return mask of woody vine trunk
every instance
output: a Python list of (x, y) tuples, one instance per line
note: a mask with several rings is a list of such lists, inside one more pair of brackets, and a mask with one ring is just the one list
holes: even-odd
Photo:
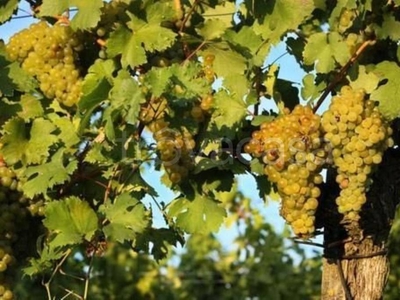
[(328, 174), (328, 181), (325, 187), (324, 203), (320, 211), (320, 219), (324, 227), (324, 251), (322, 285), (322, 291), (321, 300), (375, 300), (382, 299), (389, 272), (389, 263), (387, 257), (387, 242), (391, 226), (399, 200), (400, 170), (400, 152), (398, 148), (387, 150), (382, 163), (373, 177), (373, 183), (367, 195), (368, 199), (362, 210), (360, 224), (356, 227), (341, 223), (341, 217), (337, 212), (335, 199), (339, 191), (334, 179), (335, 174)]

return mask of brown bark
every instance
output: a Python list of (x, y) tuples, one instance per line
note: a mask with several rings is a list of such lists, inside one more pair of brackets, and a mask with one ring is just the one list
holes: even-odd
[(327, 184), (324, 188), (323, 202), (317, 216), (317, 226), (324, 228), (324, 252), (321, 300), (376, 300), (383, 299), (383, 293), (389, 273), (389, 265), (387, 257), (386, 245), (395, 211), (400, 199), (400, 148), (388, 150), (385, 154), (384, 159), (373, 177), (373, 183), (367, 195), (367, 203), (362, 207), (361, 218), (358, 224), (343, 224), (342, 217), (337, 211), (335, 200), (340, 190), (334, 180), (336, 174), (328, 174)]
[(389, 266), (384, 246), (374, 245), (372, 239), (365, 239), (358, 247), (357, 255), (348, 254), (348, 259), (332, 258), (324, 258), (323, 263), (322, 294), (321, 300), (350, 300), (376, 300), (381, 299), (389, 271)]

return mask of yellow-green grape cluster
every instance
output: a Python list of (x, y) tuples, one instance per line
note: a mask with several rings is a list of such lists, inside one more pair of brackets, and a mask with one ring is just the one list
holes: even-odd
[(192, 135), (186, 128), (178, 129), (169, 128), (169, 123), (162, 119), (154, 121), (149, 127), (157, 143), (157, 149), (159, 153), (159, 156), (172, 183), (176, 184), (182, 181), (187, 176), (189, 171), (193, 166), (191, 154), (196, 145)]
[(350, 26), (351, 27), (356, 16), (356, 12), (355, 10), (351, 10), (344, 8), (339, 18), (338, 30), (339, 32), (343, 32), (347, 30)]
[(211, 54), (208, 54), (204, 56), (203, 69), (205, 77), (209, 82), (213, 82), (214, 80), (215, 73), (213, 69), (213, 64), (215, 59), (215, 55)]
[(81, 50), (82, 46), (70, 27), (57, 24), (50, 27), (45, 21), (41, 21), (32, 25), (28, 28), (23, 30), (12, 37), (6, 47), (9, 58), (13, 61), (17, 60), (22, 63), (22, 68), (31, 75), (36, 77), (40, 84), (40, 89), (47, 98), (52, 99), (54, 98), (64, 105), (70, 107), (76, 104), (80, 98), (82, 81), (78, 70), (75, 63), (77, 59), (77, 51)]
[(346, 38), (346, 43), (349, 49), (351, 54), (353, 55), (356, 51), (358, 47), (363, 41), (363, 39), (361, 35), (358, 35), (354, 33), (350, 33)]
[(327, 152), (321, 140), (322, 134), (320, 127), (320, 117), (314, 114), (310, 107), (298, 105), (291, 111), (279, 116), (271, 122), (262, 123), (259, 130), (252, 132), (252, 138), (245, 147), (246, 152), (262, 159), (265, 165), (264, 171), (271, 182), (275, 183), (282, 201), (280, 213), (290, 225), (297, 236), (306, 238), (312, 235), (315, 230), (315, 214), (318, 204), (318, 199), (320, 192), (318, 185), (322, 183), (323, 179), (320, 172), (327, 156)]
[(330, 142), (332, 149), (333, 162), (337, 169), (337, 175), (336, 179), (341, 189), (340, 195), (336, 200), (339, 212), (344, 214), (344, 219), (351, 222), (359, 220), (359, 213), (363, 204), (366, 202), (366, 192), (370, 182), (369, 177), (375, 165), (380, 164), (384, 150), (393, 145), (393, 141), (390, 137), (392, 130), (382, 117), (375, 102), (365, 99), (365, 92), (362, 90), (354, 90), (348, 86), (344, 86), (339, 95), (333, 97), (329, 109), (323, 114), (321, 124), (325, 132), (325, 139)]

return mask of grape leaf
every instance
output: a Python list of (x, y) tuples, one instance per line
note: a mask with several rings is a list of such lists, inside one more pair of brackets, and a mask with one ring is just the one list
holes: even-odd
[(400, 32), (398, 29), (400, 25), (400, 22), (396, 20), (394, 16), (391, 13), (390, 15), (386, 14), (383, 17), (383, 22), (381, 26), (376, 26), (375, 31), (376, 34), (379, 39), (382, 39), (389, 38), (397, 42), (400, 38)]
[[(247, 58), (251, 60), (254, 65), (259, 66), (264, 65), (265, 58), (269, 51), (269, 44), (263, 41), (260, 35), (257, 35), (254, 31), (252, 27), (247, 26), (243, 26), (238, 32), (234, 30), (227, 30), (224, 37), (231, 43), (240, 54)], [(263, 48), (263, 43), (266, 43)], [(268, 47), (265, 46), (268, 44)]]
[(100, 207), (100, 211), (105, 215), (109, 223), (102, 228), (107, 238), (110, 238), (123, 243), (126, 240), (134, 240), (137, 234), (143, 232), (149, 225), (149, 216), (144, 207), (143, 204), (136, 199), (131, 197), (129, 193), (123, 193), (116, 198), (112, 204), (110, 200)]
[(194, 62), (189, 63), (185, 64), (185, 68), (178, 64), (174, 64), (171, 68), (173, 73), (173, 77), (172, 80), (176, 83), (182, 86), (185, 90), (185, 92), (176, 96), (182, 97), (189, 98), (198, 96), (202, 96), (209, 92), (210, 87), (208, 83), (202, 78), (198, 76), (201, 69), (199, 64)]
[(9, 77), (13, 82), (16, 86), (16, 89), (21, 91), (28, 92), (34, 91), (37, 87), (38, 85), (36, 80), (25, 72), (17, 62), (13, 62), (15, 63), (11, 63), (8, 67), (9, 71)]
[(180, 232), (173, 228), (147, 228), (143, 233), (137, 235), (137, 239), (135, 243), (135, 248), (145, 251), (146, 253), (150, 252), (154, 257), (156, 261), (166, 258), (171, 245), (177, 246), (178, 242), (183, 246), (184, 244), (184, 238)]
[(64, 166), (64, 149), (59, 149), (51, 158), (50, 162), (35, 166), (28, 167), (24, 173), (24, 175), (27, 179), (27, 181), (23, 186), (23, 192), (28, 198), (32, 198), (36, 195), (41, 194), (45, 194), (47, 190), (57, 184), (61, 184), (68, 180), (77, 167), (77, 160), (70, 160), (66, 166)]
[(134, 15), (129, 13), (131, 21), (127, 23), (128, 27), (121, 25), (115, 31), (111, 33), (106, 45), (107, 47), (107, 53), (111, 58), (121, 54), (121, 62), (124, 67), (128, 66), (133, 67), (137, 66), (146, 62), (147, 60), (145, 51), (152, 52), (165, 50), (173, 44), (176, 34), (172, 31), (166, 28), (160, 26), (160, 22), (156, 19), (152, 20), (150, 19), (148, 23), (138, 18)]
[(266, 176), (262, 175), (263, 176), (254, 176), (255, 180), (256, 180), (257, 186), (259, 193), (259, 197), (262, 199), (266, 199), (267, 196), (271, 194), (272, 188), (271, 183)]
[(275, 117), (271, 115), (256, 115), (251, 122), (251, 125), (254, 126), (259, 126), (263, 123), (272, 121)]
[(12, 17), (13, 13), (17, 11), (18, 7), (19, 0), (9, 0), (7, 1), (1, 1), (0, 4), (0, 24), (1, 24), (7, 21)]
[(256, 34), (261, 34), (263, 38), (273, 44), (279, 41), (282, 36), (289, 30), (295, 30), (303, 21), (308, 16), (309, 16), (314, 9), (314, 0), (289, 0), (287, 1), (267, 1), (264, 9), (268, 12), (263, 21), (254, 23), (254, 30)]
[(279, 66), (278, 64), (274, 64), (270, 66), (269, 65), (268, 71), (265, 75), (266, 78), (265, 79), (263, 83), (266, 89), (265, 93), (266, 93), (267, 98), (269, 98), (273, 97), (275, 88), (275, 84), (278, 76), (279, 70)]
[(303, 83), (301, 91), (301, 96), (304, 100), (308, 100), (311, 101), (315, 99), (320, 96), (320, 95), (325, 88), (326, 87), (326, 83), (324, 81), (318, 84), (315, 81), (315, 77), (314, 75), (309, 73), (310, 74), (308, 74), (304, 76), (302, 81)]
[(81, 140), (80, 139), (76, 132), (76, 129), (74, 125), (70, 119), (66, 117), (61, 117), (56, 114), (54, 114), (50, 116), (51, 120), (56, 127), (60, 130), (59, 134), (57, 136), (67, 149), (73, 148), (72, 149), (72, 151), (76, 151), (76, 149)]
[(223, 85), (227, 90), (241, 98), (246, 97), (246, 101), (251, 100), (248, 96), (249, 92), (252, 83), (244, 76), (241, 74), (232, 74), (228, 75), (225, 75), (223, 79)]
[(318, 33), (311, 35), (306, 45), (303, 53), (304, 61), (306, 65), (315, 65), (316, 71), (320, 73), (327, 73), (331, 71), (335, 68), (335, 64), (345, 65), (351, 56), (349, 48), (346, 43), (342, 38), (337, 32), (333, 32), (329, 33)]
[(9, 61), (6, 60), (5, 56), (1, 55), (0, 56), (0, 97), (1, 95), (8, 96), (13, 96), (14, 91), (16, 88), (16, 86), (12, 81), (9, 75), (10, 71), (9, 67)]
[(232, 25), (234, 13), (236, 12), (236, 7), (234, 2), (226, 2), (226, 1), (221, 5), (217, 5), (213, 7), (207, 5), (203, 15), (206, 21), (216, 19), (224, 23), (225, 23), (226, 28), (231, 27)]
[(58, 140), (57, 136), (52, 134), (57, 128), (49, 121), (42, 118), (38, 118), (33, 121), (31, 129), (26, 128), (24, 120), (19, 118), (12, 119), (4, 125), (4, 134), (1, 140), (3, 144), (2, 152), (7, 163), (11, 165), (21, 161), (25, 164), (32, 164), (41, 163), (45, 161), (49, 155), (49, 148)]
[(384, 116), (386, 118), (390, 121), (400, 116), (400, 101), (397, 100), (400, 98), (400, 80), (399, 76), (400, 72), (400, 67), (394, 62), (384, 61), (379, 63), (373, 71), (374, 74), (378, 76), (381, 82), (387, 79), (387, 82), (381, 85), (375, 90), (371, 93), (370, 98), (371, 100), (375, 100), (379, 102), (379, 109)]
[(362, 65), (360, 65), (358, 69), (358, 74), (357, 78), (353, 80), (352, 76), (349, 76), (350, 82), (350, 86), (354, 89), (363, 89), (369, 94), (373, 92), (376, 88), (378, 85), (380, 80), (378, 76), (373, 72), (368, 72), (366, 67)]
[(209, 54), (213, 54), (215, 57), (213, 64), (213, 69), (217, 75), (217, 76), (222, 77), (229, 76), (233, 74), (243, 74), (246, 67), (246, 59), (241, 55), (230, 47), (227, 43), (222, 42), (220, 43), (215, 43), (210, 45), (208, 49), (203, 51), (199, 52), (204, 58)]
[(101, 7), (103, 7), (103, 0), (92, 0), (88, 1), (76, 0), (61, 0), (57, 1), (49, 0), (44, 0), (40, 8), (40, 16), (48, 16), (52, 17), (60, 15), (68, 9), (74, 7), (78, 9), (77, 13), (74, 16), (71, 21), (71, 26), (73, 30), (82, 29), (87, 29), (95, 27), (100, 19), (101, 11)]
[(27, 276), (32, 276), (52, 269), (53, 265), (53, 261), (60, 259), (65, 253), (66, 252), (61, 250), (63, 249), (51, 247), (50, 246), (45, 244), (43, 248), (40, 252), (40, 257), (38, 258), (30, 258), (29, 261), (29, 265), (25, 268), (23, 270), (24, 274), (29, 275)]
[(55, 235), (49, 244), (55, 248), (67, 245), (71, 245), (81, 243), (83, 239), (90, 241), (98, 228), (98, 219), (96, 214), (92, 208), (90, 207), (88, 203), (76, 197), (72, 196), (66, 199), (51, 202), (46, 205), (45, 216), (43, 223), (49, 231)]
[(43, 108), (39, 99), (38, 99), (32, 95), (28, 94), (23, 94), (20, 99), (20, 103), (19, 103), (22, 109), (22, 111), (18, 112), (18, 116), (26, 121), (30, 121), (29, 120), (34, 118), (43, 116), (44, 112)]
[(211, 199), (200, 195), (196, 195), (195, 199), (191, 201), (182, 197), (176, 199), (168, 205), (168, 216), (172, 218), (176, 218), (176, 225), (188, 233), (196, 233), (207, 234), (218, 231), (226, 216), (226, 211), (218, 203)]
[(161, 96), (164, 92), (169, 84), (173, 71), (174, 70), (170, 67), (166, 68), (153, 68), (146, 73), (145, 76), (144, 85), (149, 88), (154, 96), (157, 97)]
[(251, 160), (250, 165), (251, 172), (261, 176), (262, 175), (264, 174), (264, 166), (260, 161), (260, 159), (256, 158), (255, 158)]
[(196, 29), (197, 33), (204, 38), (204, 39), (209, 41), (217, 39), (221, 37), (224, 33), (227, 28), (231, 26), (227, 25), (224, 21), (217, 19), (209, 19), (204, 22), (200, 28)]
[(228, 94), (226, 91), (221, 91), (214, 95), (215, 110), (212, 116), (211, 125), (215, 125), (217, 130), (219, 130), (221, 134), (228, 138), (232, 138), (235, 134), (237, 125), (243, 120), (247, 113), (246, 103), (241, 99), (243, 98)]
[(84, 79), (82, 87), (83, 96), (79, 100), (78, 106), (81, 111), (92, 108), (108, 98), (108, 93), (111, 88), (111, 84), (113, 79), (112, 74), (115, 69), (115, 64), (113, 60), (97, 60), (89, 69), (87, 74)]
[(141, 89), (138, 84), (126, 70), (121, 70), (118, 74), (114, 81), (114, 85), (110, 91), (109, 97), (111, 106), (110, 105), (109, 110), (119, 112), (120, 110), (128, 123), (135, 124), (138, 118), (140, 108), (140, 104), (145, 102), (145, 97), (144, 97)]

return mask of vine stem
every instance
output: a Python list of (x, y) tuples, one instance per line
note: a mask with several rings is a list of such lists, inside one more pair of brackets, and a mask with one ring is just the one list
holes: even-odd
[(197, 5), (200, 0), (195, 0), (195, 1), (190, 9), (188, 13), (183, 20), (179, 30), (180, 35), (183, 31), (183, 29), (186, 23), (189, 19), (190, 17), (193, 13)]
[(361, 45), (349, 60), (341, 69), (339, 73), (335, 78), (327, 87), (324, 91), (322, 95), (321, 95), (313, 109), (314, 113), (315, 113), (322, 104), (326, 98), (343, 78), (347, 72), (349, 68), (359, 57), (362, 53), (368, 46), (372, 45), (377, 41), (373, 40), (367, 40)]
[(41, 283), (45, 286), (47, 294), (49, 300), (52, 300), (50, 288), (50, 285), (55, 275), (61, 267), (65, 261), (72, 252), (72, 250), (70, 249), (68, 249), (63, 256), (60, 261), (56, 266), (53, 271), (48, 281), (44, 283)]
[(193, 52), (192, 51), (181, 64), (183, 65), (184, 64), (188, 61), (206, 44), (206, 41), (202, 41), (202, 42)]
[(91, 256), (91, 257), (87, 273), (85, 277), (85, 285), (83, 297), (83, 300), (86, 300), (88, 296), (89, 287), (90, 277), (91, 272), (93, 267), (93, 263), (95, 255)]
[(344, 275), (343, 268), (340, 260), (338, 259), (335, 260), (338, 271), (341, 284), (344, 290), (346, 300), (352, 300), (353, 298), (349, 289), (346, 279)]

